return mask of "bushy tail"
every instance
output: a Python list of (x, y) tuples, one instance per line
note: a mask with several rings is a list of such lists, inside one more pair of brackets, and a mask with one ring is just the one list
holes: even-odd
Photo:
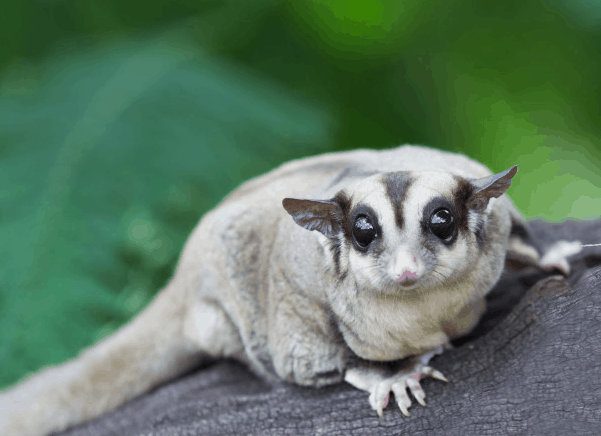
[(42, 436), (89, 420), (117, 407), (132, 398), (169, 379), (188, 370), (203, 359), (197, 347), (186, 338), (183, 331), (187, 308), (183, 301), (177, 301), (178, 294), (175, 289), (166, 287), (141, 314), (117, 332), (63, 365), (48, 368), (32, 376), (8, 391), (0, 393), (0, 436)]

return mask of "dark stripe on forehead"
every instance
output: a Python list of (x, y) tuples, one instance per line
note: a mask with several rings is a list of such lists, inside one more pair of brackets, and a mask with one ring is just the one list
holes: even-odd
[(383, 182), (388, 196), (391, 200), (395, 216), (396, 223), (399, 228), (403, 228), (403, 209), (407, 195), (407, 191), (413, 180), (408, 174), (407, 172), (394, 172), (390, 173), (386, 173), (383, 178)]

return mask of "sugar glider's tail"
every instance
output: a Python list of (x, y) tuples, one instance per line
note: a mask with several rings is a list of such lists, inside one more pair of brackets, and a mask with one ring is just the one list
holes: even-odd
[(199, 363), (205, 353), (200, 353), (199, 346), (184, 333), (188, 309), (186, 303), (181, 301), (182, 293), (169, 284), (142, 313), (117, 332), (65, 364), (48, 368), (32, 376), (11, 389), (0, 394), (0, 436), (42, 436), (89, 420), (117, 407), (132, 398), (169, 379), (188, 370)]

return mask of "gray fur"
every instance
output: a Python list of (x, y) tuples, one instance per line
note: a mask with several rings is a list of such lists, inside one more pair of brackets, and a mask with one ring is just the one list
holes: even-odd
[[(382, 151), (361, 150), (330, 154), (294, 161), (242, 185), (200, 221), (187, 242), (173, 278), (152, 304), (121, 330), (64, 365), (46, 369), (0, 395), (0, 434), (40, 436), (92, 419), (209, 358), (232, 357), (241, 360), (265, 378), (281, 378), (300, 385), (319, 386), (340, 382), (349, 368), (363, 374), (362, 360), (386, 361), (427, 354), (474, 327), (484, 309), (483, 298), (500, 277), (507, 254), (525, 264), (539, 265), (538, 253), (519, 232), (510, 233), (524, 221), (507, 196), (501, 195), (509, 185), (508, 171), (495, 178), (486, 167), (463, 156), (413, 145)], [(446, 245), (424, 229), (424, 208), (434, 196), (443, 196), (456, 212), (458, 234), (454, 243)], [(374, 248), (360, 253), (352, 244), (352, 213), (360, 203), (372, 208), (383, 233)], [(407, 257), (396, 248), (401, 247), (416, 255), (420, 278), (404, 289), (389, 276)]]

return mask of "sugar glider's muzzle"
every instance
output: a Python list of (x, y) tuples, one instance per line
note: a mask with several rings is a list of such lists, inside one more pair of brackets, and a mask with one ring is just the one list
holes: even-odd
[(425, 272), (425, 264), (420, 255), (404, 249), (398, 251), (389, 266), (388, 271), (389, 277), (404, 287), (413, 287), (422, 278)]

